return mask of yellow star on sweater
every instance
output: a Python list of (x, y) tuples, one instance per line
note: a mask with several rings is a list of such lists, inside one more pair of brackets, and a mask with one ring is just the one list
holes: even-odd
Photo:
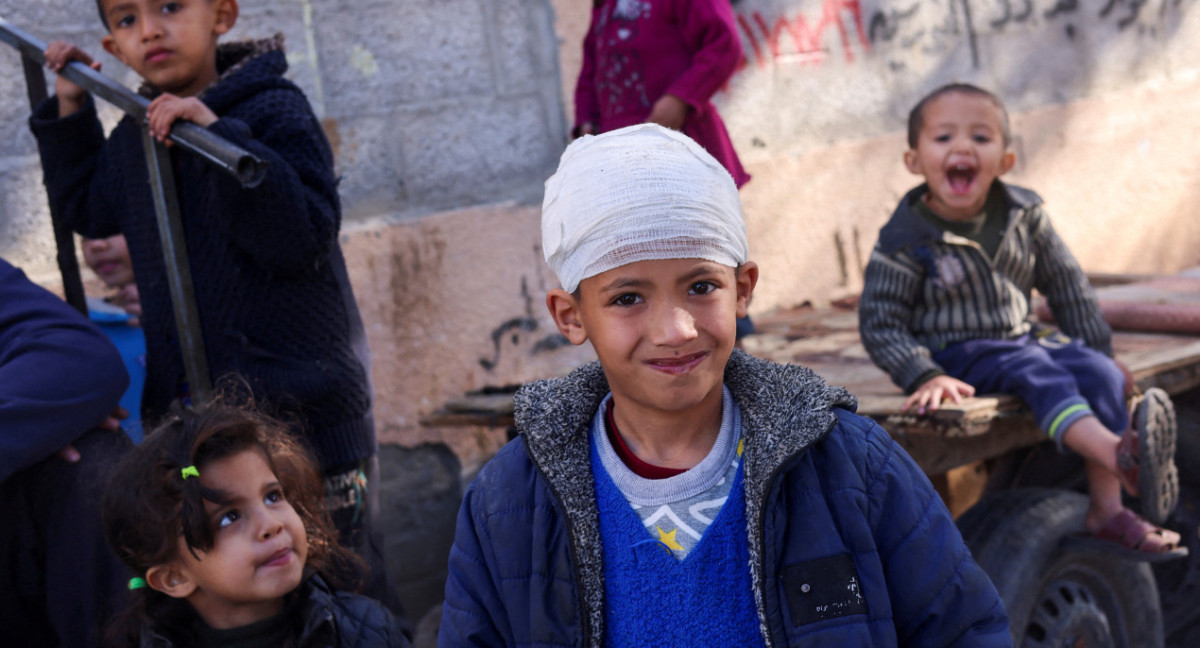
[(661, 528), (656, 526), (656, 529), (659, 535), (659, 541), (669, 548), (676, 551), (682, 551), (683, 547), (676, 541), (676, 536), (678, 529), (673, 529), (669, 532), (664, 532)]

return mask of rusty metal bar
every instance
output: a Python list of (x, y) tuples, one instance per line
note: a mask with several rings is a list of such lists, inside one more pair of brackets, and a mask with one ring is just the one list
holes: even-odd
[[(56, 246), (56, 259), (62, 279), (65, 301), (84, 316), (88, 314), (73, 235), (69, 228), (63, 223), (60, 215), (51, 210), (51, 220)], [(47, 98), (47, 89), (42, 66), (22, 55), (23, 72), (25, 76), (27, 93), (31, 107), (34, 108)]]
[(164, 144), (157, 141), (150, 135), (148, 127), (143, 126), (141, 130), (151, 188), (167, 277), (186, 375), (193, 404), (198, 405), (210, 399), (212, 389), (205, 350), (205, 345), (196, 302), (169, 151)]

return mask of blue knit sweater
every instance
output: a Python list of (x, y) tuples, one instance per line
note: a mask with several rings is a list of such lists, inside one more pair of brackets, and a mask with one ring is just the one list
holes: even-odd
[(603, 546), (606, 606), (605, 647), (695, 645), (752, 647), (765, 645), (759, 627), (749, 566), (742, 471), (738, 471), (728, 499), (695, 548), (681, 562), (667, 548), (649, 535), (636, 513), (606, 471), (594, 446), (591, 460), (599, 512), (599, 526)]

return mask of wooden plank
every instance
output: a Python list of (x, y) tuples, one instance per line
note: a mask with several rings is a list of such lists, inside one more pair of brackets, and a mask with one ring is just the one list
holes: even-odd
[(1135, 379), (1146, 377), (1157, 373), (1200, 364), (1200, 340), (1190, 337), (1171, 335), (1162, 335), (1162, 345), (1157, 348), (1125, 353), (1118, 352), (1117, 356), (1134, 374)]
[(494, 414), (482, 412), (458, 413), (453, 413), (442, 410), (438, 410), (420, 418), (420, 425), (428, 427), (511, 427), (514, 423), (514, 419), (511, 413), (507, 414)]
[(444, 405), (444, 409), (453, 413), (459, 413), (484, 412), (494, 414), (512, 414), (514, 407), (514, 394), (509, 392), (501, 393), (477, 394), (467, 394), (462, 397), (451, 400)]
[(1094, 288), (1098, 289), (1109, 286), (1120, 285), (1151, 280), (1159, 276), (1151, 274), (1117, 273), (1087, 273), (1087, 277), (1089, 282)]
[(1024, 408), (1016, 397), (1001, 394), (987, 395), (965, 399), (961, 404), (945, 403), (935, 412), (928, 416), (905, 413), (901, 409), (906, 396), (897, 395), (866, 395), (858, 397), (859, 403), (858, 413), (880, 421), (885, 428), (919, 426), (922, 421), (932, 420), (931, 424), (941, 429), (943, 434), (955, 436), (969, 436), (981, 433), (980, 428), (989, 427), (994, 419), (1002, 418)]
[(930, 434), (913, 433), (901, 434), (892, 433), (893, 438), (908, 452), (927, 475), (935, 475), (975, 461), (996, 457), (1013, 450), (1045, 441), (1046, 437), (1033, 422), (1031, 417), (1019, 417), (1001, 424), (1003, 430), (993, 430), (988, 433), (966, 436), (946, 437), (936, 433)]

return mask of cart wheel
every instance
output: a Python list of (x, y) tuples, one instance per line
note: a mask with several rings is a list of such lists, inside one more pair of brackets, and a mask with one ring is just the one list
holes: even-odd
[(993, 580), (1008, 611), (1014, 644), (1022, 648), (1077, 646), (1112, 648), (1152, 648), (1163, 646), (1162, 616), (1154, 577), (1147, 564), (1058, 550), (1061, 538), (1082, 529), (1088, 498), (1073, 492), (1051, 489), (1020, 489), (990, 494), (961, 516), (958, 524), (975, 558)]

